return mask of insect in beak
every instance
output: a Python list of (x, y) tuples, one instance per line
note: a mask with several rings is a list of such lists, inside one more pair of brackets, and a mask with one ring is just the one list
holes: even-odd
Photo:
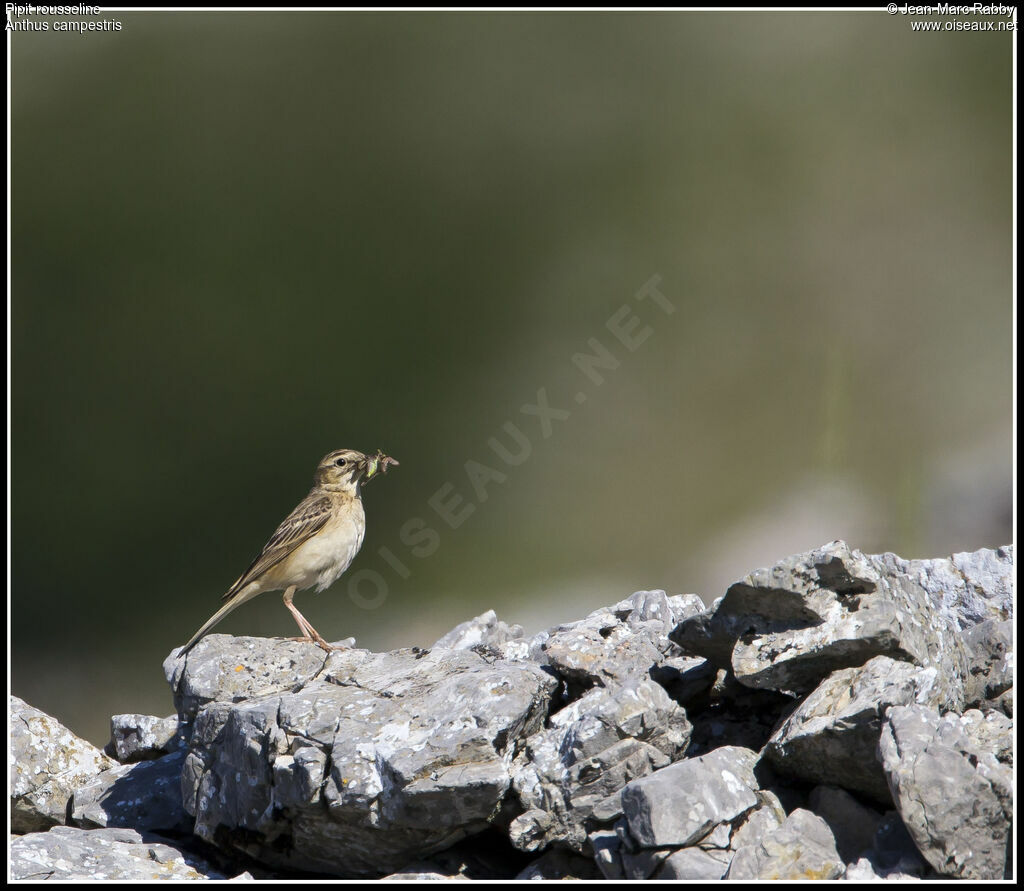
[(378, 474), (385, 474), (390, 465), (398, 466), (399, 462), (393, 458), (384, 454), (382, 450), (378, 450), (377, 454), (367, 457), (366, 463), (366, 474), (365, 479), (368, 481)]

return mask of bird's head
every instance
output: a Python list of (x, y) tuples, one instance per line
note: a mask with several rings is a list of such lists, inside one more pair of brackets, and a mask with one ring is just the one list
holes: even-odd
[(330, 491), (343, 492), (357, 496), (360, 484), (386, 472), (388, 467), (400, 463), (379, 450), (375, 455), (368, 456), (358, 451), (349, 449), (340, 449), (327, 454), (320, 462), (317, 468), (315, 480), (319, 487)]

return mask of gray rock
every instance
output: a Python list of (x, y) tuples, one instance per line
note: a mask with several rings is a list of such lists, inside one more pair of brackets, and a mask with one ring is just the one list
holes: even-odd
[(691, 757), (703, 754), (726, 745), (738, 746), (759, 751), (764, 747), (781, 719), (792, 711), (796, 704), (794, 698), (772, 691), (752, 689), (739, 683), (728, 670), (718, 670), (716, 678), (708, 693), (707, 702), (699, 701), (688, 704), (688, 713), (693, 724), (692, 743), (686, 754)]
[(586, 687), (646, 676), (654, 666), (660, 665), (667, 657), (679, 655), (678, 648), (666, 637), (679, 617), (695, 610), (700, 601), (693, 595), (683, 598), (668, 598), (663, 590), (639, 591), (615, 605), (597, 610), (581, 621), (555, 627), (538, 638), (537, 658), (541, 659), (557, 674), (571, 683)]
[(673, 699), (681, 705), (688, 706), (696, 700), (707, 698), (717, 676), (717, 670), (710, 660), (700, 657), (683, 657), (666, 658), (663, 663), (652, 671), (652, 677), (663, 686)]
[(862, 665), (878, 654), (938, 669), (946, 703), (962, 703), (966, 658), (952, 616), (934, 610), (932, 598), (909, 566), (890, 555), (869, 558), (838, 540), (809, 553), (793, 556), (767, 569), (758, 570), (731, 586), (714, 613), (704, 613), (684, 621), (669, 635), (689, 654), (707, 657), (721, 667), (730, 667), (740, 682), (754, 688), (775, 690), (799, 696), (808, 693), (835, 670)]
[[(793, 878), (931, 879), (939, 876), (1002, 878), (1012, 809), (1012, 548), (913, 562), (888, 554), (868, 557), (837, 542), (749, 575), (706, 610), (698, 597), (643, 590), (610, 607), (528, 638), (489, 611), (449, 631), (432, 649), (377, 654), (352, 648), (326, 654), (306, 643), (209, 635), (184, 658), (165, 661), (180, 719), (115, 715), (110, 749), (124, 764), (114, 764), (50, 719), (12, 698), (12, 824), (16, 831), (43, 829), (67, 819), (91, 830), (59, 828), (16, 838), (11, 855), (21, 878), (213, 876), (189, 851), (137, 830), (157, 830), (194, 841), (280, 869), (397, 880), (590, 878), (694, 880)], [(881, 814), (863, 802), (892, 803), (900, 810)], [(538, 854), (524, 870), (523, 850)]]
[(593, 859), (556, 847), (546, 852), (515, 876), (515, 880), (546, 881), (572, 879), (589, 879), (602, 877)]
[(950, 558), (915, 560), (905, 560), (893, 554), (885, 554), (872, 558), (883, 572), (911, 580), (925, 592), (934, 610), (950, 622), (956, 630), (963, 630), (986, 620), (1002, 621), (1012, 618), (1014, 597), (1013, 572), (1015, 550), (1013, 544), (1003, 547), (955, 554)]
[(562, 842), (582, 852), (589, 832), (597, 823), (613, 821), (621, 812), (620, 792), (627, 783), (681, 757), (689, 741), (690, 727), (685, 714), (659, 685), (645, 677), (587, 691), (582, 697), (551, 716), (548, 727), (529, 737), (513, 767), (513, 786), (524, 812), (513, 821), (508, 831), (514, 845), (523, 850), (537, 850), (553, 842)]
[(489, 610), (481, 615), (460, 624), (437, 640), (430, 649), (469, 649), (479, 646), (494, 648), (523, 637), (523, 628), (518, 625), (509, 625), (498, 619), (494, 610)]
[(723, 747), (705, 755), (672, 764), (627, 785), (622, 792), (622, 806), (632, 838), (639, 847), (685, 847), (700, 841), (719, 824), (731, 822), (760, 804), (754, 791), (759, 787), (752, 772), (758, 756), (754, 751), (737, 747)]
[(921, 668), (910, 663), (879, 656), (860, 667), (838, 670), (823, 681), (790, 715), (778, 728), (767, 744), (766, 753), (772, 764), (783, 774), (818, 784), (833, 785), (864, 794), (887, 809), (892, 804), (887, 780), (876, 755), (883, 713), (888, 706), (919, 703), (939, 706), (945, 693), (936, 668)]
[(101, 773), (75, 791), (72, 800), (72, 822), (83, 828), (125, 827), (143, 832), (152, 831), (191, 832), (193, 820), (184, 810), (181, 795), (181, 775), (185, 757), (185, 751), (179, 751), (158, 760), (117, 766)]
[(700, 839), (699, 843), (700, 847), (708, 850), (713, 849), (730, 849), (731, 843), (732, 827), (730, 823), (720, 823), (707, 835)]
[(843, 876), (846, 868), (836, 850), (834, 838), (828, 826), (822, 818), (804, 809), (795, 809), (783, 824), (765, 836), (759, 844), (739, 848), (733, 855), (726, 878), (733, 880), (754, 880), (835, 879)]
[(853, 880), (860, 876), (871, 879), (872, 874), (876, 879), (895, 880), (913, 880), (941, 878), (925, 861), (896, 811), (889, 811), (883, 816), (876, 829), (870, 849), (863, 852), (852, 866), (848, 864), (848, 870), (843, 879)]
[[(1004, 877), (1012, 816), (1012, 767), (999, 761), (996, 753), (1009, 745), (994, 740), (998, 735), (978, 711), (971, 711), (962, 716), (950, 713), (940, 717), (936, 710), (916, 705), (888, 709), (879, 744), (879, 752), (899, 814), (923, 857), (939, 874), (968, 879), (1000, 879)], [(990, 713), (995, 717), (1006, 719), (998, 713)]]
[(111, 716), (111, 740), (106, 751), (123, 764), (159, 758), (185, 747), (187, 743), (179, 728), (179, 721), (176, 715), (163, 718), (147, 715), (124, 714)]
[(459, 873), (451, 874), (439, 871), (436, 865), (428, 861), (416, 861), (391, 874), (381, 877), (380, 881), (469, 881), (468, 877)]
[(969, 671), (966, 684), (965, 699), (968, 706), (973, 707), (996, 700), (1013, 686), (1013, 621), (987, 619), (967, 629), (962, 638), (968, 654)]
[(777, 795), (769, 790), (759, 790), (755, 792), (759, 802), (758, 807), (744, 815), (730, 836), (729, 845), (733, 851), (746, 847), (759, 845), (766, 836), (784, 823), (786, 818), (786, 813)]
[(620, 852), (625, 880), (640, 880), (650, 878), (659, 868), (671, 851), (665, 850), (642, 849), (635, 852), (624, 850)]
[(1002, 764), (1012, 768), (1014, 763), (1013, 734), (1013, 721), (1001, 712), (994, 710), (973, 710), (965, 711), (961, 718), (961, 725), (975, 747), (992, 755)]
[(869, 856), (865, 855), (846, 865), (846, 870), (842, 878), (846, 881), (859, 882), (920, 880), (920, 875), (903, 871), (897, 867), (889, 868), (879, 867)]
[[(205, 860), (174, 848), (164, 840), (157, 841), (127, 828), (88, 830), (58, 825), (46, 832), (38, 832), (12, 838), (10, 845), (10, 879), (17, 881), (47, 880), (54, 881), (128, 881), (224, 879), (229, 877), (213, 869)], [(248, 873), (243, 873), (235, 879), (252, 879)]]
[[(178, 658), (178, 650), (173, 651), (163, 662), (164, 673), (172, 689), (176, 709), (187, 733), (199, 709), (211, 702), (238, 702), (255, 697), (298, 690), (318, 676), (326, 666), (328, 657), (322, 649), (300, 641), (211, 634), (200, 640), (185, 658)], [(368, 655), (367, 651), (354, 651)]]
[(509, 879), (524, 868), (521, 856), (511, 852), (506, 839), (501, 839), (501, 833), (496, 829), (483, 836), (470, 836), (451, 846), (433, 853), (429, 857), (414, 860), (384, 878), (389, 878), (393, 881), (404, 879), (421, 880), (432, 880), (438, 877), (454, 879), (484, 880)]
[(621, 855), (621, 840), (617, 831), (601, 829), (591, 833), (589, 837), (590, 846), (594, 854), (594, 860), (604, 878), (614, 880), (625, 878)]
[(1014, 689), (1011, 687), (995, 699), (991, 701), (992, 708), (997, 709), (1007, 716), (1012, 718), (1014, 713)]
[(729, 851), (713, 850), (709, 851), (698, 847), (689, 847), (672, 852), (665, 860), (655, 877), (660, 880), (718, 881), (724, 877), (728, 870), (733, 854)]
[(78, 737), (54, 718), (30, 706), (16, 696), (9, 696), (10, 731), (10, 796), (11, 830), (18, 833), (37, 832), (66, 822), (69, 801), (73, 793), (100, 773), (114, 766), (114, 762), (93, 745)]
[[(17, 774), (11, 812), (31, 815), (17, 826), (40, 829), (67, 818), (88, 827), (132, 826), (186, 834), (193, 819), (197, 836), (231, 854), (245, 854), (273, 868), (395, 879), (509, 876), (516, 859), (506, 845), (540, 853), (521, 878), (682, 878), (838, 876), (849, 861), (852, 876), (928, 878), (933, 872), (895, 812), (884, 818), (843, 790), (880, 802), (912, 784), (900, 771), (955, 754), (974, 774), (957, 780), (962, 802), (935, 818), (929, 842), (946, 856), (945, 874), (964, 874), (1004, 855), (1007, 817), (1011, 805), (1012, 715), (1012, 548), (956, 555), (948, 560), (905, 561), (894, 555), (865, 556), (838, 542), (751, 574), (707, 610), (698, 598), (648, 590), (528, 639), (489, 611), (451, 630), (431, 650), (377, 654), (352, 648), (328, 654), (301, 642), (208, 636), (185, 658), (165, 661), (181, 720), (132, 715), (114, 717), (110, 748), (124, 764), (92, 765), (61, 798), (50, 791), (66, 772), (61, 764), (26, 769), (34, 742), (13, 745)], [(928, 735), (901, 714), (901, 706), (963, 710), (965, 701), (986, 709), (947, 716), (919, 752), (907, 741)], [(954, 843), (942, 835), (973, 797), (981, 808)], [(810, 800), (827, 822), (802, 810), (807, 781), (821, 784)], [(883, 724), (889, 733), (890, 763), (882, 770)], [(49, 809), (39, 809), (30, 797), (40, 789)]]
[(672, 595), (667, 598), (671, 616), (671, 623), (667, 630), (670, 630), (686, 619), (704, 612), (708, 609), (699, 595), (691, 593), (683, 595)]
[(837, 851), (845, 863), (856, 862), (863, 853), (871, 851), (878, 828), (883, 818), (883, 814), (863, 804), (843, 789), (833, 786), (822, 785), (814, 788), (809, 795), (809, 808), (825, 821), (834, 835)]
[[(314, 648), (302, 645), (294, 660), (282, 654), (283, 641), (243, 639), (235, 656), (218, 646), (193, 649), (183, 670), (170, 664), (169, 679), (179, 689), (190, 691), (181, 702), (208, 702), (197, 714), (182, 779), (184, 805), (196, 818), (195, 834), (225, 849), (243, 852), (271, 866), (350, 875), (376, 875), (390, 872), (487, 827), (510, 787), (510, 765), (525, 738), (539, 731), (556, 681), (532, 663), (489, 660), (470, 650), (402, 651), (377, 655), (356, 649), (331, 652), (318, 672), (305, 657)], [(261, 678), (266, 687), (229, 676), (237, 665), (248, 678)]]

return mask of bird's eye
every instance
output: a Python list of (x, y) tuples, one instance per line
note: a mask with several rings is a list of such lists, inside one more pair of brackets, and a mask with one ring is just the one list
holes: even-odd
[(340, 458), (335, 461), (336, 466), (340, 467), (345, 466), (347, 462), (345, 458)]

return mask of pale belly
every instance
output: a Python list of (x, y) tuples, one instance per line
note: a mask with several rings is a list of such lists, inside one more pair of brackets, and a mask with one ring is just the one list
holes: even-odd
[(284, 560), (266, 572), (262, 579), (262, 590), (271, 589), (270, 584), (282, 589), (294, 585), (300, 590), (316, 586), (318, 591), (322, 591), (336, 580), (348, 567), (360, 549), (365, 529), (361, 513), (357, 516), (351, 516), (331, 523), (305, 542)]

